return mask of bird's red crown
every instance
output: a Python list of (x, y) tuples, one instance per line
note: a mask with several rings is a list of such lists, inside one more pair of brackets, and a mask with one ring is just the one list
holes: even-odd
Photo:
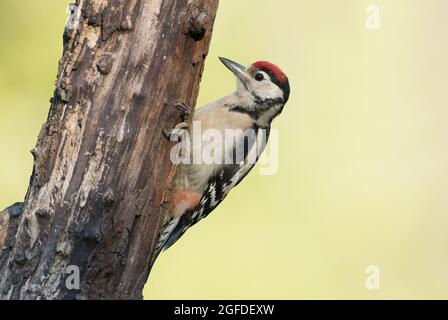
[(270, 62), (266, 61), (258, 61), (254, 63), (253, 62), (253, 66), (270, 74), (275, 77), (277, 81), (281, 83), (285, 83), (288, 79), (284, 72), (276, 65)]

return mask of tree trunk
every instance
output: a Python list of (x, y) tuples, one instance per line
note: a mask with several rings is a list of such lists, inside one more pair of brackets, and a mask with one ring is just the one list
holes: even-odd
[[(33, 151), (34, 167), (24, 204), (16, 204), (0, 214), (0, 246), (4, 244), (0, 256), (0, 299), (142, 299), (142, 291), (150, 270), (149, 264), (163, 218), (162, 213), (170, 198), (175, 170), (170, 160), (170, 150), (173, 145), (162, 136), (162, 129), (173, 127), (179, 120), (179, 113), (173, 105), (180, 102), (195, 106), (201, 76), (210, 41), (218, 0), (77, 0), (64, 34), (64, 53), (60, 61), (55, 91), (47, 121), (40, 133), (36, 147)], [(79, 288), (77, 282), (78, 269), (80, 278)]]

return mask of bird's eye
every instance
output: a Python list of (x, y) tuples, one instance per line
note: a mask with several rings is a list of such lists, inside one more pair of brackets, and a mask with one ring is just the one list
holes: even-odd
[(260, 81), (264, 80), (264, 77), (262, 73), (257, 73), (255, 76), (255, 80)]

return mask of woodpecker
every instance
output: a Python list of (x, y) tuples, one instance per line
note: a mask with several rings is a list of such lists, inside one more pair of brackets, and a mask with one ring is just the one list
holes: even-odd
[[(220, 57), (221, 62), (237, 77), (237, 88), (235, 92), (223, 98), (197, 109), (194, 113), (192, 121), (200, 123), (202, 132), (211, 129), (221, 133), (225, 137), (224, 131), (230, 129), (235, 130), (236, 134), (232, 139), (232, 143), (225, 142), (218, 157), (222, 160), (211, 164), (197, 163), (180, 164), (180, 169), (185, 173), (183, 178), (177, 184), (174, 196), (160, 234), (151, 265), (161, 251), (169, 248), (192, 226), (205, 217), (221, 203), (232, 188), (239, 184), (253, 167), (264, 148), (269, 135), (272, 120), (280, 114), (289, 98), (290, 92), (289, 80), (282, 70), (274, 64), (266, 61), (257, 61), (247, 68), (229, 59)], [(172, 141), (186, 138), (179, 133), (188, 128), (188, 124), (183, 121), (173, 129), (164, 131), (165, 136)], [(197, 147), (194, 133), (192, 137), (188, 137), (191, 147), (190, 153), (195, 153)], [(184, 120), (189, 116), (189, 107), (182, 104), (179, 108), (182, 112)], [(237, 159), (236, 154), (242, 149), (242, 157)], [(249, 130), (256, 133), (252, 136), (247, 134)], [(258, 144), (261, 136), (264, 143)]]

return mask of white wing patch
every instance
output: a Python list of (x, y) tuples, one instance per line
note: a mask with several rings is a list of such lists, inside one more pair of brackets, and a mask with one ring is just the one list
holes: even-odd
[(212, 183), (209, 188), (210, 192), (210, 206), (212, 207), (214, 207), (220, 202), (216, 200), (216, 183)]

